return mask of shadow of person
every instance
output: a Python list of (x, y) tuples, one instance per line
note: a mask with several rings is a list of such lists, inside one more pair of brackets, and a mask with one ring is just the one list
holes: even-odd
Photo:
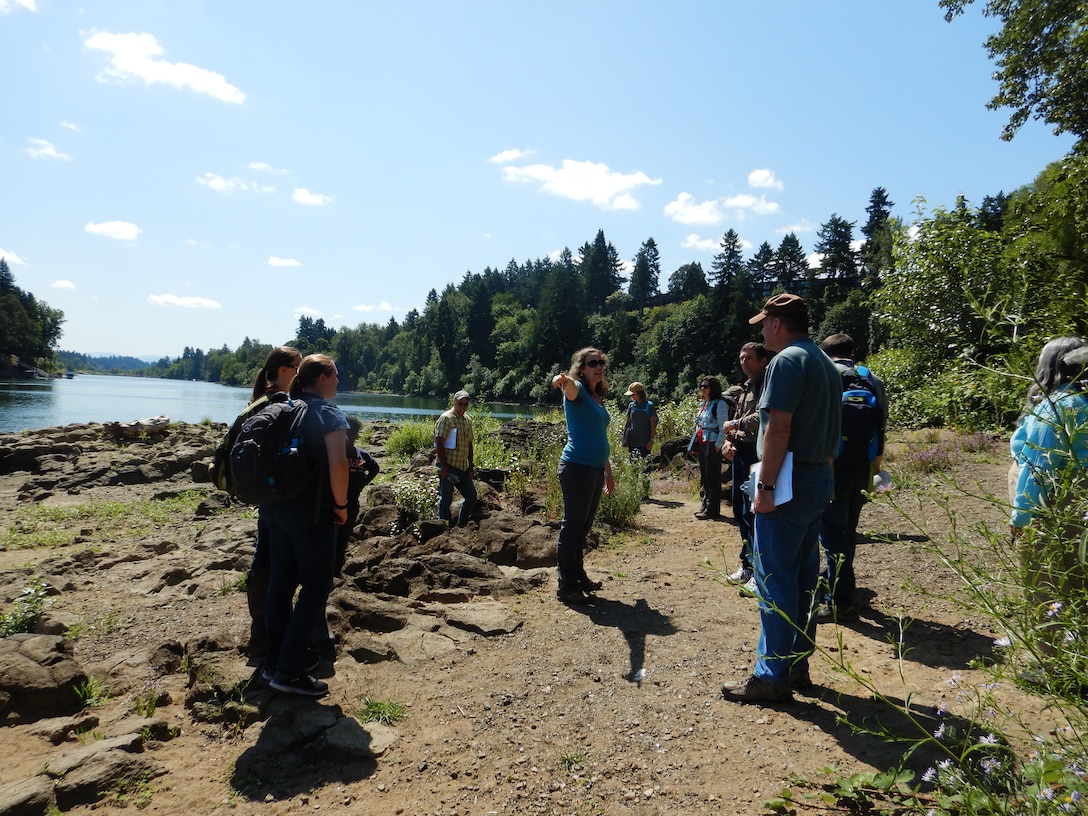
[(255, 744), (246, 749), (236, 760), (230, 786), (251, 801), (263, 801), (269, 796), (281, 800), (319, 789), (331, 783), (360, 781), (373, 775), (377, 769), (376, 757), (389, 746), (378, 746), (376, 736), (353, 717), (345, 715), (338, 705), (324, 705), (314, 698), (277, 696), (269, 702), (269, 716)]
[(571, 608), (586, 615), (594, 623), (600, 626), (608, 626), (620, 629), (629, 647), (630, 659), (630, 671), (625, 679), (640, 685), (645, 673), (646, 635), (669, 636), (678, 631), (668, 616), (651, 607), (644, 598), (639, 598), (632, 604), (598, 597), (593, 605), (576, 606)]
[[(914, 773), (916, 782), (929, 769), (952, 754), (960, 754), (964, 743), (976, 745), (969, 757), (972, 763), (979, 763), (987, 756), (1011, 757), (1010, 749), (1005, 744), (980, 745), (985, 732), (969, 720), (928, 705), (906, 704), (902, 699), (889, 695), (881, 699), (869, 694), (860, 696), (824, 687), (815, 687), (803, 696), (822, 703), (784, 707), (779, 709), (816, 726), (835, 739), (844, 751), (866, 764), (883, 771), (901, 767)], [(951, 750), (942, 750), (937, 740)]]
[[(884, 641), (899, 654), (903, 654), (912, 661), (936, 668), (959, 669), (969, 668), (978, 657), (990, 664), (996, 660), (992, 635), (979, 633), (973, 630), (918, 618), (892, 616), (872, 607), (871, 602), (875, 595), (871, 590), (859, 589), (856, 594), (859, 617), (855, 620), (843, 621), (839, 625), (851, 631), (878, 641)], [(820, 624), (823, 629), (828, 624)]]

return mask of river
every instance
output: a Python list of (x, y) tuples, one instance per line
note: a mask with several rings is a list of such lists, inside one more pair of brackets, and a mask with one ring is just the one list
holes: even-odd
[[(200, 382), (104, 375), (77, 375), (71, 379), (0, 381), (0, 433), (33, 430), (76, 423), (130, 421), (165, 415), (173, 421), (196, 423), (206, 420), (229, 423), (244, 406), (250, 397), (250, 389)], [(364, 393), (340, 393), (334, 401), (347, 413), (357, 415), (363, 422), (383, 419), (398, 422), (435, 418), (450, 405), (442, 400)], [(530, 417), (548, 410), (537, 406), (489, 405), (474, 402), (473, 411), (489, 413), (498, 418)]]

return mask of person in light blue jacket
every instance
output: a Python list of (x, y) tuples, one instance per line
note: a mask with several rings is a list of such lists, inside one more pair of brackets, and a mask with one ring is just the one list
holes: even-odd
[(1088, 467), (1088, 400), (1083, 379), (1088, 363), (1088, 348), (1084, 339), (1077, 337), (1059, 337), (1047, 343), (1040, 354), (1033, 385), (1029, 390), (1025, 412), (1010, 441), (1015, 477), (1011, 493), (1013, 510), (1010, 522), (1014, 528), (1025, 528), (1048, 506), (1056, 485), (1071, 466), (1082, 471)]

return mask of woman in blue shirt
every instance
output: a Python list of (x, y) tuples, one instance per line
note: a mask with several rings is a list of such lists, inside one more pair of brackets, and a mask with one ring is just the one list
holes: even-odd
[(610, 417), (604, 403), (608, 385), (605, 375), (607, 356), (597, 348), (587, 347), (574, 353), (569, 371), (552, 377), (552, 386), (563, 390), (568, 439), (560, 459), (558, 471), (564, 504), (564, 513), (557, 544), (558, 586), (557, 597), (562, 603), (575, 604), (593, 603), (592, 593), (602, 588), (602, 583), (589, 580), (584, 568), (584, 545), (598, 509), (602, 489), (610, 494), (615, 490), (609, 459), (610, 451), (608, 436)]

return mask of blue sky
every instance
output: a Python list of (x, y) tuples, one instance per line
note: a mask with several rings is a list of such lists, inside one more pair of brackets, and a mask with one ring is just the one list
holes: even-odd
[(996, 90), (982, 41), (995, 24), (976, 9), (948, 24), (934, 0), (790, 0), (674, 2), (582, 0), (378, 3), (267, 0), (0, 0), (0, 179), (0, 247), (20, 286), (66, 314), (61, 348), (92, 354), (178, 357), (185, 346), (234, 349), (246, 337), (276, 344), (293, 338), (300, 314), (336, 327), (397, 319), (467, 273), (576, 250), (602, 230), (627, 261), (650, 236), (661, 249), (663, 287), (673, 269), (696, 260), (707, 270), (724, 231), (734, 228), (750, 250), (793, 231), (810, 253), (820, 226), (834, 213), (862, 226), (871, 190), (886, 187), (898, 216), (910, 220), (916, 196), (944, 207), (1023, 186), (1072, 145), (1033, 121), (1009, 144), (998, 138), (1007, 113), (984, 107)]

